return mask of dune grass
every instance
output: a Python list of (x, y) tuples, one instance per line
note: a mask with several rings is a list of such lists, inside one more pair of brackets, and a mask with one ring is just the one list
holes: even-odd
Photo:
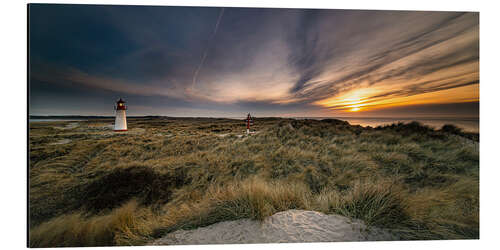
[[(403, 239), (477, 239), (479, 235), (479, 138), (477, 134), (465, 133), (452, 125), (435, 130), (417, 123), (399, 124), (374, 128), (365, 128), (334, 119), (319, 121), (270, 118), (256, 120), (254, 129), (259, 133), (244, 136), (244, 122), (228, 119), (176, 118), (129, 119), (129, 133), (112, 133), (107, 126), (113, 121), (105, 120), (80, 121), (77, 127), (68, 126), (63, 122), (30, 124), (29, 206), (30, 218), (30, 247), (77, 246), (142, 245), (171, 231), (200, 227), (223, 221), (245, 218), (261, 220), (277, 212), (292, 209), (303, 209), (343, 215), (355, 219), (360, 219), (369, 225), (388, 229)], [(62, 139), (71, 139), (68, 144), (53, 144)]]

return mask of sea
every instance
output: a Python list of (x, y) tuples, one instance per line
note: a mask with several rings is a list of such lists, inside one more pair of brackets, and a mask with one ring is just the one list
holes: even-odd
[(89, 119), (81, 118), (76, 119), (74, 118), (67, 118), (69, 119), (58, 118), (52, 119), (48, 118), (46, 119), (29, 119), (29, 122), (57, 122), (62, 121), (66, 122), (71, 121), (85, 121)]

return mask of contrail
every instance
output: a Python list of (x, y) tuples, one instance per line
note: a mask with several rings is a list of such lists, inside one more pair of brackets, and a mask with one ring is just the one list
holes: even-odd
[(209, 42), (204, 52), (201, 60), (199, 65), (194, 73), (193, 77), (192, 86), (194, 86), (195, 85), (198, 74), (202, 67), (206, 58), (208, 51), (210, 43), (212, 42), (216, 34), (221, 20), (224, 13), (224, 8), (222, 8), (220, 12), (213, 32), (209, 40)]

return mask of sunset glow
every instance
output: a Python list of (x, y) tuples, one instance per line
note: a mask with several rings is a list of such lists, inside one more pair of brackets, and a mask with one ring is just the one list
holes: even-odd
[[(479, 13), (449, 12), (372, 11), (220, 8), (136, 7), (132, 13), (119, 6), (106, 6), (32, 5), (30, 9), (30, 113), (46, 115), (67, 114), (110, 114), (109, 101), (125, 96), (135, 108), (130, 110), (131, 115), (149, 115), (238, 117), (250, 111), (259, 116), (342, 116), (347, 114), (393, 116), (393, 110), (398, 108), (400, 113), (410, 116), (416, 112), (422, 115), (457, 115), (478, 116), (479, 88)], [(463, 104), (467, 106), (468, 113), (464, 114)], [(453, 108), (454, 104), (460, 104), (462, 108)], [(73, 36), (77, 29), (79, 36)]]

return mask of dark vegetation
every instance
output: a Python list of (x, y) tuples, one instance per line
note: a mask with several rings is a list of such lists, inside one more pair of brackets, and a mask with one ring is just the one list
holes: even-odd
[(277, 212), (292, 209), (305, 209), (338, 214), (362, 220), (369, 225), (387, 229), (407, 240), (420, 239), (472, 239), (479, 238), (479, 134), (466, 133), (451, 124), (435, 130), (415, 122), (370, 128), (350, 125), (346, 122), (333, 119), (319, 121), (272, 118), (257, 118), (253, 129), (259, 132), (248, 136), (244, 135), (245, 126), (242, 121), (227, 119), (150, 117), (129, 119), (129, 131), (124, 133), (111, 132), (112, 119), (100, 118), (89, 120), (61, 122), (39, 122), (30, 124), (29, 203), (30, 225), (30, 247), (77, 246), (139, 245), (178, 229), (190, 229), (222, 221), (245, 218), (262, 219)]

